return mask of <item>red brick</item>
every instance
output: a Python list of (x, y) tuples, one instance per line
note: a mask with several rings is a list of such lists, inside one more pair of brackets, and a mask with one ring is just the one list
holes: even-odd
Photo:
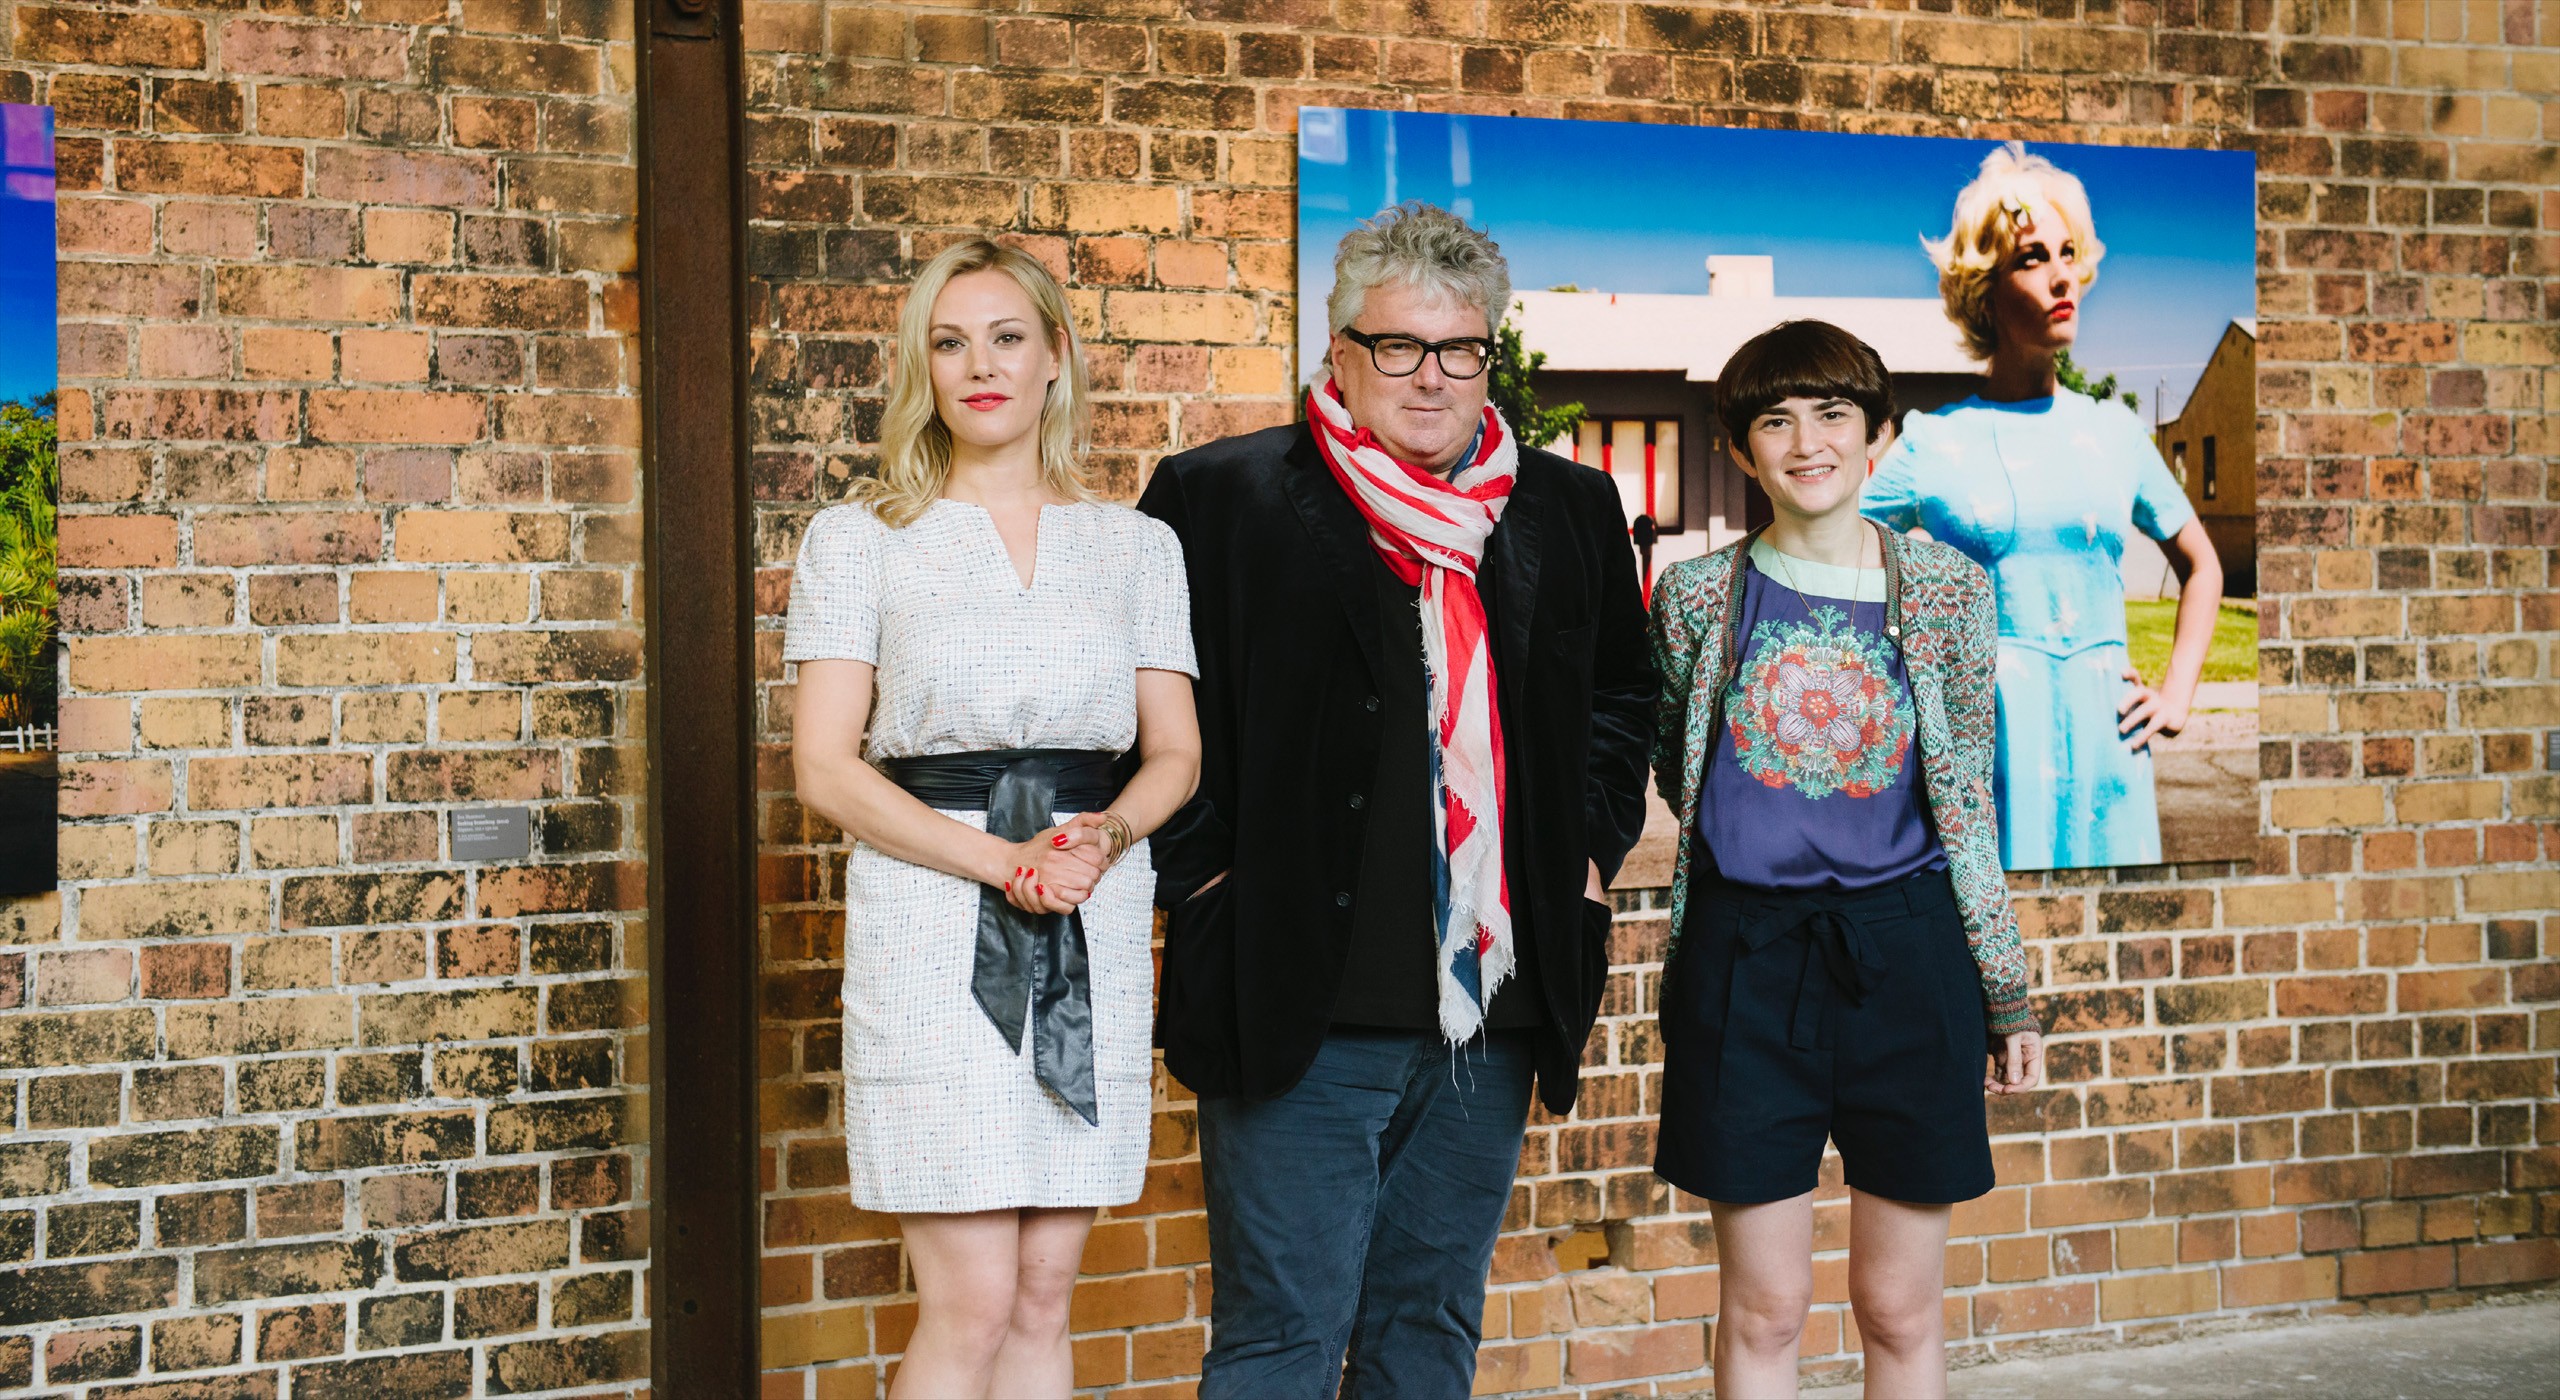
[(1568, 1338), (1565, 1377), (1574, 1384), (1596, 1384), (1694, 1372), (1706, 1364), (1706, 1328), (1696, 1324), (1674, 1324), (1649, 1327), (1580, 1331)]
[(293, 511), (289, 512), (230, 512), (203, 515), (194, 526), (197, 562), (217, 566), (292, 564), (341, 564), (370, 561), (382, 556), (380, 517), (367, 513)]
[(62, 566), (97, 569), (169, 567), (177, 562), (178, 541), (177, 522), (173, 517), (156, 515), (111, 515), (67, 515), (58, 518), (57, 547)]
[(297, 198), (304, 193), (304, 152), (297, 147), (226, 142), (121, 140), (116, 145), (116, 182), (119, 189), (146, 193)]
[(2153, 1206), (2160, 1215), (2180, 1215), (2261, 1209), (2271, 1203), (2271, 1177), (2265, 1167), (2228, 1170), (2160, 1175), (2153, 1180)]
[(147, 999), (197, 999), (224, 996), (231, 991), (230, 948), (222, 943), (178, 944), (144, 947), (141, 956), (141, 995)]
[(2455, 1255), (2452, 1246), (2435, 1246), (2358, 1252), (2341, 1256), (2340, 1296), (2351, 1298), (2388, 1294), (2428, 1291), (2450, 1287), (2455, 1283)]
[(2504, 1185), (2505, 1160), (2498, 1152), (2465, 1152), (2461, 1153), (2423, 1153), (2395, 1158), (2391, 1163), (2393, 1195), (2403, 1197), (2471, 1194), (2496, 1191)]
[(2091, 1326), (2096, 1321), (2097, 1286), (2089, 1282), (1982, 1291), (1971, 1295), (1974, 1332), (1984, 1335), (2011, 1335), (2028, 1332)]
[(2373, 1159), (2276, 1165), (2272, 1173), (2272, 1201), (2280, 1206), (2348, 1201), (2380, 1197), (2388, 1192), (2388, 1163)]
[(195, 389), (187, 390), (111, 390), (106, 394), (101, 415), (105, 437), (160, 442), (181, 440), (278, 441), (294, 435), (297, 402), (292, 394), (235, 389)]
[(251, 319), (374, 323), (396, 319), (400, 305), (400, 281), (397, 273), (373, 269), (286, 266), (221, 268), (216, 277), (217, 307), (225, 315)]
[(2537, 1238), (2456, 1246), (2456, 1279), (2462, 1287), (2502, 1286), (2546, 1282), (2560, 1277), (2560, 1239)]
[(278, 755), (243, 758), (199, 757), (189, 765), (189, 805), (200, 810), (248, 809), (327, 806), (368, 802), (372, 796), (371, 765), (361, 754), (296, 756)]
[(431, 40), (432, 78), (443, 86), (513, 92), (584, 93), (598, 89), (598, 51), (593, 46), (466, 35), (440, 35)]
[[(202, 275), (197, 268), (186, 266), (66, 261), (59, 266), (56, 295), (58, 312), (63, 317), (142, 317), (166, 320), (194, 318), (201, 307)], [(77, 204), (65, 202), (66, 217), (69, 209), (102, 202), (82, 201)]]
[(1071, 1304), (1073, 1329), (1080, 1331), (1134, 1327), (1177, 1320), (1185, 1315), (1189, 1298), (1184, 1275), (1177, 1273), (1154, 1273), (1127, 1277), (1083, 1280), (1078, 1286)]
[(331, 23), (285, 23), (243, 18), (226, 22), (222, 35), (223, 66), (233, 73), (354, 80), (397, 81), (407, 76), (408, 33), (398, 29)]
[(458, 327), (487, 327), (517, 330), (586, 330), (589, 322), (588, 295), (582, 283), (558, 278), (469, 276), (430, 274), (417, 277), (411, 286), (417, 318), (421, 324)]
[(2499, 1004), (2505, 997), (2505, 974), (2495, 967), (2442, 972), (2403, 972), (2397, 977), (2398, 1009), (2405, 1013), (2476, 1008)]
[(74, 637), (68, 643), (70, 680), (74, 689), (92, 692), (145, 691), (159, 689), (214, 689), (252, 685), (258, 680), (259, 646), (255, 636), (200, 635), (147, 637)]
[(15, 11), (15, 57), (27, 62), (186, 70), (202, 68), (205, 58), (205, 32), (201, 20), (154, 14), (124, 14), (76, 8), (28, 6)]
[(2221, 1299), (2227, 1307), (2255, 1307), (2326, 1300), (2339, 1296), (2340, 1267), (2334, 1255), (2256, 1264), (2226, 1265), (2221, 1271)]
[(361, 150), (325, 147), (315, 152), (312, 173), (312, 193), (320, 198), (373, 204), (414, 205), (436, 208), (487, 208), (495, 203), (496, 184), (494, 167), (486, 159), (424, 152)]
[(2289, 1017), (2348, 1016), (2374, 1014), (2388, 1009), (2388, 979), (2377, 975), (2278, 979), (2276, 986), (2276, 1014)]
[(2143, 1218), (2151, 1213), (2152, 1183), (2144, 1178), (2081, 1183), (2044, 1185), (2033, 1188), (2031, 1212), (2036, 1229)]
[(477, 441), (483, 433), (486, 412), (480, 396), (465, 394), (377, 390), (323, 390), (310, 395), (310, 436), (322, 442), (459, 444)]
[(2102, 1280), (2098, 1285), (2100, 1318), (2109, 1322), (2214, 1311), (2220, 1298), (2218, 1272), (2209, 1269), (2164, 1273), (2155, 1272), (2120, 1275)]

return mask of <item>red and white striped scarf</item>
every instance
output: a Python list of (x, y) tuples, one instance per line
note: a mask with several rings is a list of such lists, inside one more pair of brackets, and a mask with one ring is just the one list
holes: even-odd
[(1517, 444), (1498, 412), (1488, 404), (1471, 460), (1450, 478), (1393, 458), (1366, 429), (1353, 424), (1335, 385), (1329, 381), (1308, 394), (1308, 419), (1325, 462), (1367, 522), (1371, 542), (1400, 581), (1420, 586), (1420, 617), (1438, 786), (1434, 815), (1442, 872), (1437, 955), (1440, 1024), (1445, 1037), (1455, 1043), (1473, 1037), (1495, 990), (1511, 973), (1516, 962), (1503, 856), (1504, 750), (1486, 616), (1475, 578), (1488, 540), (1504, 509), (1518, 470)]

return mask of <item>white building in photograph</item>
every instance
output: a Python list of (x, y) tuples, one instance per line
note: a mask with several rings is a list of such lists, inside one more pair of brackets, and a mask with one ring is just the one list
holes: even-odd
[(1714, 410), (1715, 381), (1734, 350), (1759, 332), (1788, 319), (1819, 319), (1841, 326), (1877, 348), (1893, 377), (1898, 408), (1931, 408), (1969, 395), (1980, 372), (1936, 298), (1777, 296), (1773, 258), (1763, 255), (1708, 256), (1709, 290), (1705, 295), (1555, 291), (1517, 292), (1514, 316), (1526, 349), (1547, 354), (1536, 383), (1541, 403), (1581, 402), (1591, 415), (1573, 442), (1549, 445), (1617, 477), (1629, 518), (1650, 513), (1664, 533), (1653, 554), (1654, 568), (1719, 547), (1767, 517), (1766, 498), (1729, 462)]

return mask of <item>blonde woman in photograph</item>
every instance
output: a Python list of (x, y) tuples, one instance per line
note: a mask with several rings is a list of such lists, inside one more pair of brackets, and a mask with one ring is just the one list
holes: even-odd
[(1083, 359), (1060, 286), (1031, 255), (973, 238), (936, 255), (917, 276), (902, 313), (877, 475), (810, 522), (794, 574), (784, 658), (798, 664), (793, 756), (800, 800), (847, 833), (843, 1067), (846, 1142), (854, 1203), (898, 1216), (919, 1299), (918, 1323), (889, 1389), (893, 1397), (1068, 1396), (1072, 1387), (1068, 1302), (1096, 1209), (1135, 1200), (1142, 1187), (1151, 1112), (1151, 908), (1155, 882), (1145, 838), (1192, 793), (1199, 764), (1188, 597), (1179, 544), (1164, 524), (1094, 497), (1080, 459), (1089, 408)]
[[(1984, 566), (1997, 593), (1999, 625), (1997, 787), (2004, 867), (2012, 870), (2153, 865), (2163, 858), (2149, 740), (2185, 729), (2218, 614), (2223, 572), (2206, 532), (2140, 420), (2120, 403), (2101, 402), (2059, 384), (2057, 359), (2076, 342), (2104, 252), (2081, 181), (2015, 141), (1994, 148), (1956, 200), (1951, 232), (1926, 247), (1937, 268), (1946, 313), (1987, 368), (1977, 395), (1930, 413), (1911, 413), (1864, 494), (1864, 513), (1898, 530), (1920, 529)], [(2148, 686), (2131, 667), (2121, 557), (2135, 530), (2159, 541), (2181, 584), (2171, 656), (2160, 686)]]

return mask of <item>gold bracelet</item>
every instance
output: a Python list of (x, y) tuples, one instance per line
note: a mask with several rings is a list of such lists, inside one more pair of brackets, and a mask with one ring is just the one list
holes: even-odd
[(1103, 826), (1112, 846), (1109, 856), (1110, 863), (1116, 864), (1135, 843), (1134, 829), (1125, 817), (1115, 811), (1106, 809), (1101, 815)]

